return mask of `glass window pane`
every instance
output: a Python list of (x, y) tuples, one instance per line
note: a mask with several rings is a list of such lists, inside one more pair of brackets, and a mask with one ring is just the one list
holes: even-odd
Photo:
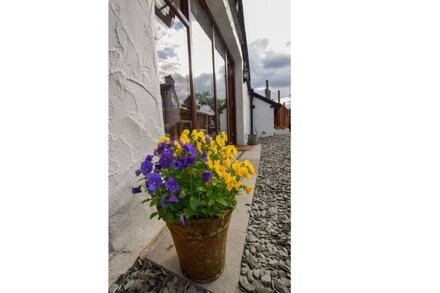
[(223, 131), (227, 132), (227, 125), (228, 117), (226, 101), (226, 89), (225, 54), (225, 50), (221, 41), (216, 34), (215, 43), (215, 55), (214, 53), (215, 61), (216, 87), (217, 102), (218, 112), (218, 125), (220, 132)]
[(197, 117), (198, 127), (200, 130), (204, 130), (211, 134), (215, 133), (215, 118), (214, 105), (213, 82), (212, 48), (212, 36), (210, 19), (197, 0), (195, 0), (190, 3), (191, 8), (190, 17), (192, 32), (192, 52), (193, 58), (192, 65), (195, 83)]
[(177, 137), (185, 129), (192, 129), (191, 104), (189, 76), (188, 44), (187, 29), (183, 23), (174, 14), (169, 22), (165, 23), (160, 18), (156, 16), (156, 20), (157, 26), (156, 41), (158, 60), (158, 67), (160, 82), (160, 87), (162, 102), (165, 133), (173, 138)]

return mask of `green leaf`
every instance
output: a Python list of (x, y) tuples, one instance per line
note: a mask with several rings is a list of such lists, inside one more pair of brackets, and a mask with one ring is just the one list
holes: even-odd
[(165, 217), (166, 221), (169, 223), (173, 223), (174, 218), (172, 214), (171, 213), (167, 213)]
[(193, 197), (191, 197), (190, 200), (190, 206), (193, 211), (195, 211), (197, 209), (198, 203), (198, 202), (197, 198)]
[(192, 215), (192, 213), (190, 209), (185, 209), (184, 211), (184, 215), (186, 219), (189, 219)]
[(165, 209), (159, 209), (159, 218), (164, 218), (165, 214)]
[(157, 213), (159, 212), (155, 212), (150, 215), (150, 219), (151, 219), (159, 214)]
[(196, 189), (199, 191), (204, 192), (208, 191), (207, 190), (205, 186), (198, 186)]
[(217, 198), (216, 201), (224, 206), (227, 206), (228, 204), (224, 198)]

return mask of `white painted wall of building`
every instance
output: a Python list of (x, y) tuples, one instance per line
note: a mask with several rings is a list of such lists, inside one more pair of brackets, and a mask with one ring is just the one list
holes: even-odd
[(164, 226), (162, 221), (148, 219), (153, 210), (145, 204), (140, 204), (146, 195), (131, 195), (131, 187), (138, 182), (134, 173), (148, 153), (152, 152), (158, 139), (164, 135), (161, 100), (157, 70), (157, 62), (154, 38), (154, 0), (141, 1), (109, 0), (109, 17), (109, 197), (109, 278), (110, 284), (130, 267), (143, 249), (154, 239)]
[(254, 128), (257, 132), (258, 139), (262, 135), (264, 130), (265, 133), (262, 137), (270, 136), (274, 136), (274, 108), (271, 108), (271, 105), (257, 98), (253, 98), (253, 103), (255, 106), (253, 114), (254, 122)]

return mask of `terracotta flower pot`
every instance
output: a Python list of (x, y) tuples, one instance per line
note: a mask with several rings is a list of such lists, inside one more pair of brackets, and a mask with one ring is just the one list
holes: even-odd
[(191, 280), (200, 283), (208, 283), (215, 280), (220, 276), (224, 269), (226, 248), (228, 229), (231, 217), (232, 210), (228, 210), (223, 219), (218, 217), (210, 218), (195, 219), (186, 221), (186, 225), (182, 226), (178, 224), (166, 224), (170, 231), (175, 245), (179, 260), (181, 269), (184, 275)]

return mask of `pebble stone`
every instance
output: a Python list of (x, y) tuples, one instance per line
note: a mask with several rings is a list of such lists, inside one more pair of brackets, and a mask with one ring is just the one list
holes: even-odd
[(120, 276), (115, 283), (112, 284), (109, 289), (109, 293), (137, 292), (141, 293), (148, 292), (173, 293), (199, 293), (212, 292), (195, 285), (195, 284), (186, 279), (175, 276), (170, 272), (155, 265), (147, 260), (143, 260), (137, 259), (133, 265), (125, 274)]
[[(259, 142), (262, 147), (260, 165), (250, 212), (250, 217), (245, 246), (245, 252), (242, 257), (242, 267), (239, 291), (264, 293), (269, 292), (290, 292), (290, 255), (291, 249), (290, 234), (291, 230), (290, 221), (291, 206), (290, 164), (291, 160), (290, 151), (290, 134), (286, 135), (277, 135), (266, 138), (261, 138)], [(249, 270), (242, 268), (247, 268), (249, 265)]]

